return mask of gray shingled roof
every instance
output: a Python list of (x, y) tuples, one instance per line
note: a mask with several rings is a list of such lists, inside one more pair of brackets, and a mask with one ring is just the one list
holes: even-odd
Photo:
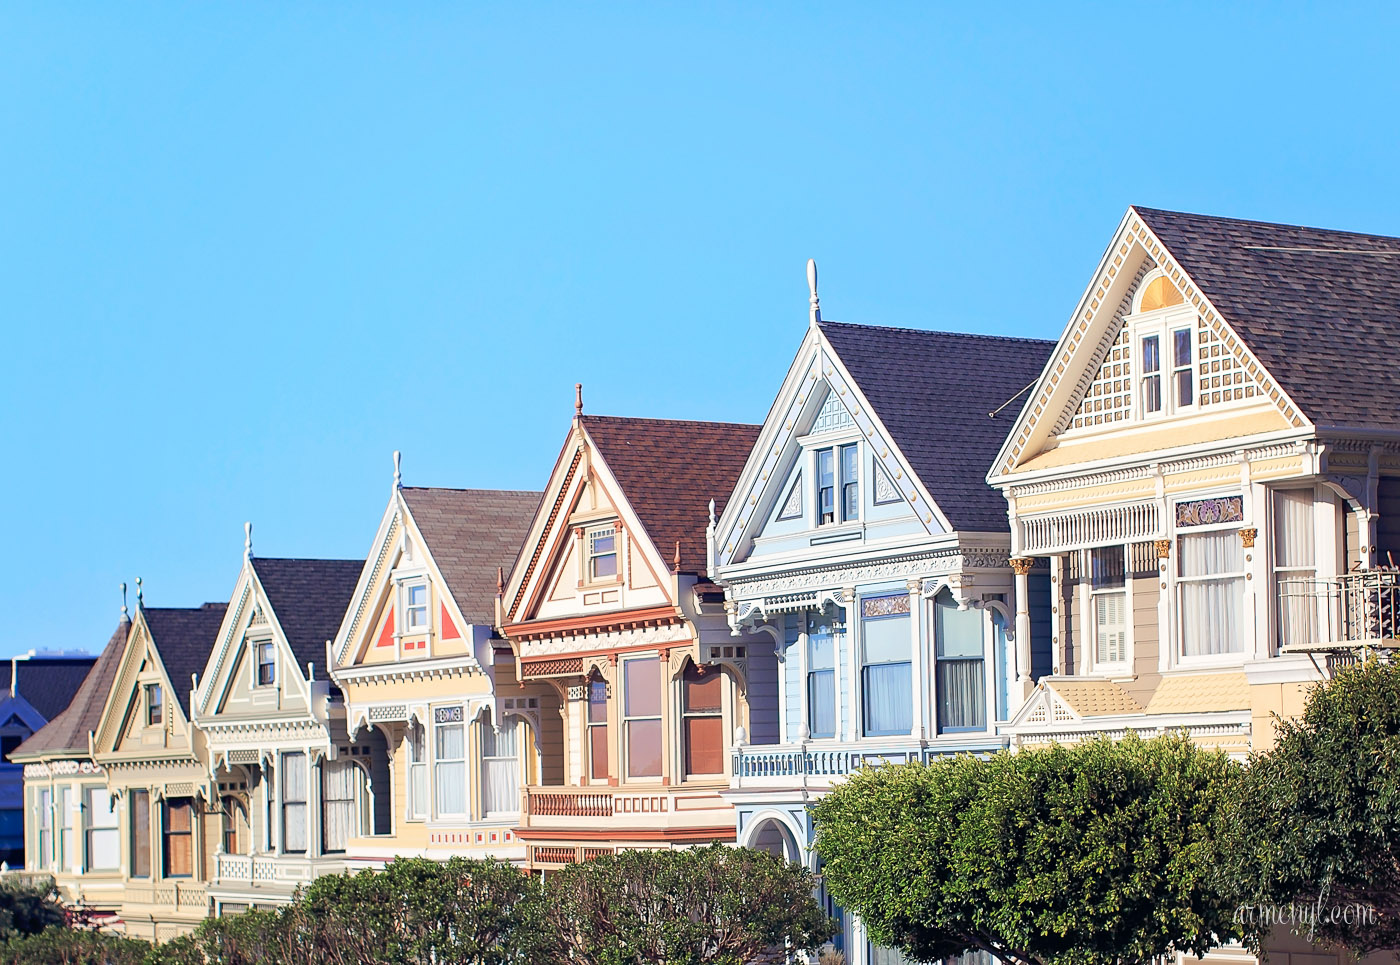
[[(1037, 380), (1056, 343), (1050, 341), (924, 331), (822, 321), (820, 329), (932, 497), (957, 531), (1000, 532), (1008, 530), (1005, 498), (986, 483), (985, 476), (1025, 402), (1020, 393)], [(987, 414), (1015, 397), (994, 419)]]
[(189, 700), (193, 674), (202, 673), (215, 643), (227, 607), (227, 603), (211, 602), (196, 608), (142, 608), (153, 642), (168, 676), (181, 709), (189, 717)]
[(542, 494), (538, 492), (402, 487), (401, 492), (408, 509), (464, 618), (475, 626), (494, 626), (498, 568), (510, 571), (525, 539)]
[(53, 719), (67, 707), (79, 687), (96, 661), (97, 657), (35, 657), (13, 661), (0, 661), (0, 692), (10, 690), (12, 665), (17, 672), (18, 684), (16, 692), (48, 721)]
[(1314, 424), (1400, 430), (1400, 238), (1187, 214), (1134, 206), (1137, 213)]
[(324, 677), (326, 658), (325, 641), (334, 638), (343, 619), (363, 567), (363, 560), (262, 558), (254, 556), (252, 564), (275, 615), (298, 662), (300, 673), (305, 677), (308, 663), (318, 664)]
[(24, 755), (77, 753), (86, 754), (89, 748), (88, 734), (96, 729), (120, 662), (131, 624), (123, 618), (95, 663), (88, 672), (66, 708), (16, 749), (12, 756)]

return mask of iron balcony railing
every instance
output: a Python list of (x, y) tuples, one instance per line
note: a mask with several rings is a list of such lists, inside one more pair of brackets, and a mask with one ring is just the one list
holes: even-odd
[(1332, 580), (1289, 579), (1279, 580), (1277, 621), (1280, 652), (1336, 652), (1341, 663), (1360, 659), (1361, 652), (1372, 648), (1384, 651), (1400, 648), (1400, 568), (1383, 568), (1349, 573)]

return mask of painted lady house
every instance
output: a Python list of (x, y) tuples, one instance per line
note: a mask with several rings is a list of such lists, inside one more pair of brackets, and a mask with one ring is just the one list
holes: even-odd
[(1043, 680), (1004, 730), (1018, 744), (1074, 739), (1087, 733), (1184, 729), (1201, 741), (1241, 754), (1270, 744), (1270, 713), (1297, 714), (1307, 687), (1367, 646), (1394, 646), (1400, 541), (1400, 239), (1132, 208), (1125, 214), (1028, 402), (988, 476), (1009, 501), (1014, 553), (1051, 567), (1053, 676)]
[(215, 915), (289, 902), (295, 889), (321, 875), (343, 871), (350, 840), (387, 829), (390, 798), (387, 746), (377, 731), (350, 742), (343, 699), (326, 671), (326, 644), (337, 632), (364, 563), (359, 560), (282, 559), (253, 556), (250, 525), (242, 566), (214, 646), (194, 694), (194, 724), (204, 734), (218, 795), (209, 799), (209, 821), (219, 823), (209, 874), (209, 894)]
[(328, 654), (335, 681), (343, 693), (351, 749), (365, 744), (387, 748), (388, 795), (375, 797), (377, 810), (387, 804), (386, 821), (362, 824), (347, 844), (347, 860), (354, 866), (377, 866), (397, 855), (488, 857), (524, 861), (526, 851), (516, 836), (523, 784), (542, 780), (559, 754), (559, 714), (552, 689), (518, 685), (511, 653), (494, 631), (496, 600), (503, 572), (512, 566), (541, 496), (537, 492), (401, 487), (397, 452), (392, 494)]
[[(1048, 671), (1048, 648), (1027, 649), (1026, 622), (1047, 620), (1048, 579), (1043, 571), (1026, 573), (1016, 594), (1004, 500), (983, 478), (1029, 385), (1037, 379), (1053, 347), (1051, 342), (843, 324), (820, 319), (814, 265), (809, 263), (810, 324), (712, 537), (710, 572), (724, 588), (731, 642), (777, 672), (749, 691), (749, 719), (732, 752), (732, 784), (724, 795), (734, 805), (738, 843), (814, 863), (808, 805), (852, 771), (872, 763), (926, 760), (941, 754), (991, 752), (1006, 745), (996, 728), (1019, 703), (1018, 680)], [(852, 964), (888, 960), (893, 953), (867, 945), (859, 922), (847, 919), (839, 942)]]
[[(145, 608), (139, 590), (135, 614), (91, 740), (93, 762), (106, 774), (106, 789), (85, 802), (108, 831), (104, 864), (110, 865), (115, 849), (116, 873), (122, 896), (119, 911), (128, 935), (162, 941), (193, 929), (209, 912), (207, 883), (212, 870), (212, 859), (222, 827), (203, 734), (193, 724), (190, 699), (196, 676), (205, 666), (225, 615), (225, 603), (208, 603), (196, 608)], [(111, 829), (115, 830), (117, 848), (111, 849)]]
[(63, 900), (89, 908), (99, 919), (114, 919), (119, 912), (124, 889), (119, 811), (108, 789), (104, 769), (93, 760), (91, 740), (116, 675), (132, 625), (124, 604), (120, 620), (108, 643), (76, 691), (68, 706), (10, 754), (11, 760), (23, 767), (27, 872), (51, 874)]
[(501, 624), (524, 681), (549, 688), (562, 717), (562, 735), (550, 746), (545, 772), (527, 786), (518, 834), (527, 845), (530, 868), (547, 869), (628, 847), (668, 848), (735, 838), (732, 809), (719, 793), (729, 785), (730, 735), (749, 724), (748, 694), (772, 689), (776, 661), (728, 635), (721, 591), (706, 578), (706, 536), (714, 501), (723, 504), (757, 435), (757, 426), (583, 415), (580, 395), (571, 427), (503, 596)]

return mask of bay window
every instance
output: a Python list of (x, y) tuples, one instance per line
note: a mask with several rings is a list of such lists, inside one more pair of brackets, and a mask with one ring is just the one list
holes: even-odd
[(302, 752), (283, 753), (281, 761), (282, 773), (282, 851), (290, 853), (304, 853), (307, 849), (307, 804), (308, 780), (306, 754)]
[(864, 711), (864, 732), (866, 736), (909, 735), (912, 729), (912, 650), (909, 595), (901, 594), (861, 599), (862, 703)]
[(682, 704), (684, 765), (686, 775), (715, 775), (724, 773), (724, 740), (722, 714), (722, 674), (715, 668), (696, 665), (692, 663), (687, 665), (682, 678)]
[(1241, 618), (1245, 578), (1243, 552), (1238, 531), (1232, 529), (1178, 536), (1178, 614), (1181, 637), (1180, 652), (1185, 659), (1243, 652)]
[(151, 807), (149, 790), (137, 789), (130, 792), (129, 796), (130, 802), (129, 806), (131, 826), (130, 842), (131, 846), (131, 876), (135, 878), (149, 878), (152, 852), (150, 830)]
[(807, 720), (809, 735), (813, 738), (835, 738), (836, 724), (835, 637), (831, 623), (823, 615), (809, 617), (807, 639), (807, 687), (808, 709)]
[(1318, 623), (1318, 596), (1313, 489), (1277, 490), (1272, 494), (1274, 527), (1272, 536), (1274, 575), (1278, 598), (1278, 643), (1282, 645), (1316, 643)]
[(983, 612), (975, 608), (960, 609), (950, 593), (945, 590), (935, 599), (935, 686), (939, 733), (986, 729), (986, 697), (985, 686)]
[(189, 877), (193, 876), (193, 803), (191, 798), (167, 799), (163, 805), (163, 874), (166, 878)]
[(662, 769), (661, 666), (658, 657), (623, 660), (623, 709), (626, 776), (630, 778), (660, 778)]
[(120, 849), (118, 813), (110, 793), (104, 787), (90, 787), (85, 789), (86, 826), (85, 831), (86, 856), (85, 871), (113, 871), (119, 869)]
[(595, 674), (587, 680), (587, 705), (586, 726), (588, 739), (589, 771), (590, 780), (597, 782), (606, 782), (609, 775), (607, 709), (607, 684)]
[(466, 814), (466, 745), (462, 706), (448, 707), (435, 710), (434, 747), (435, 756), (434, 769), (435, 807), (438, 816), (460, 816)]
[(1095, 663), (1099, 665), (1124, 664), (1127, 660), (1127, 620), (1126, 559), (1123, 545), (1090, 549), (1090, 577)]

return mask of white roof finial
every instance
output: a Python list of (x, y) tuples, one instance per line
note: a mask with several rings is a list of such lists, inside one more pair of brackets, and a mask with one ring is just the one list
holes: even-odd
[(809, 258), (807, 262), (807, 278), (810, 294), (810, 323), (814, 328), (821, 320), (817, 284), (817, 268), (815, 260)]
[(393, 480), (393, 489), (398, 490), (401, 486), (401, 453), (398, 449), (393, 452), (394, 473)]
[(245, 521), (244, 527), (245, 531), (245, 560), (251, 559), (252, 555), (252, 525), (251, 521)]
[(127, 585), (124, 581), (119, 584), (122, 599), (121, 614), (122, 620), (129, 620), (129, 613), (127, 603)]
[(142, 578), (138, 576), (135, 578), (137, 605), (139, 609), (143, 604), (143, 597)]

